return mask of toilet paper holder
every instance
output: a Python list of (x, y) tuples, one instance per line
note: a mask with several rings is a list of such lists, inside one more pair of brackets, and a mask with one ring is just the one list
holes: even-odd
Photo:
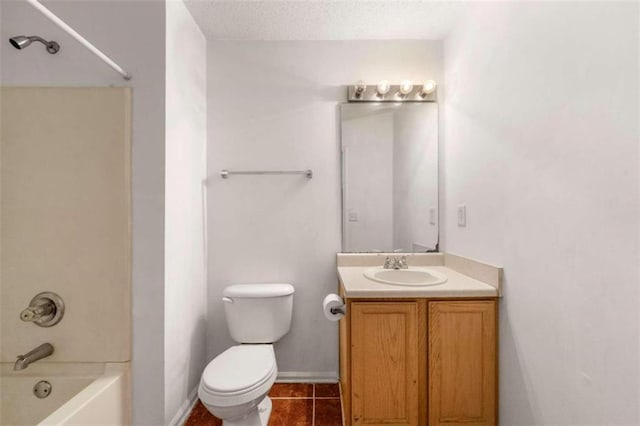
[(342, 297), (335, 293), (327, 294), (323, 301), (322, 306), (325, 318), (331, 321), (338, 321), (344, 317), (345, 317), (347, 308), (345, 301)]
[(346, 314), (345, 307), (344, 305), (340, 307), (334, 307), (330, 308), (331, 315), (332, 314)]

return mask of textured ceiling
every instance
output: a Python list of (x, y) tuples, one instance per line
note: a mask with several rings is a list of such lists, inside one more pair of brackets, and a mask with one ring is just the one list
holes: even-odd
[(187, 6), (208, 39), (259, 40), (363, 40), (386, 39), (443, 39), (451, 29), (464, 8), (464, 3), (440, 1), (279, 1), (246, 1), (186, 0)]

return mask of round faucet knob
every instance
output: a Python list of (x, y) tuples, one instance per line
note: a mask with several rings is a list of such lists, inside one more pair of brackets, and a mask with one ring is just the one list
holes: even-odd
[(57, 294), (50, 292), (44, 292), (35, 296), (31, 301), (28, 307), (21, 311), (20, 316), (21, 321), (31, 322), (39, 326), (48, 327), (55, 325), (61, 320), (64, 314), (64, 303), (61, 298)]

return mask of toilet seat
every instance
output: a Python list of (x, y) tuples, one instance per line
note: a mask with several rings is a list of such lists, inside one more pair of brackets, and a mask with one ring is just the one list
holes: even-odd
[(266, 394), (275, 381), (277, 370), (273, 346), (265, 344), (245, 344), (231, 347), (215, 358), (207, 365), (202, 376), (199, 393), (203, 403), (213, 406), (226, 407), (242, 404), (252, 400), (263, 394)]

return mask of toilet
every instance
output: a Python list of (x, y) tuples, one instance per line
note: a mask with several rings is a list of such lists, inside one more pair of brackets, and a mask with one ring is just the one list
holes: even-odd
[(289, 284), (243, 284), (226, 287), (223, 292), (223, 299), (227, 323), (231, 337), (241, 345), (232, 346), (212, 360), (205, 369), (201, 378), (198, 395), (204, 406), (215, 416), (223, 420), (223, 426), (266, 426), (271, 412), (271, 400), (267, 395), (277, 376), (277, 366), (272, 343), (276, 342), (289, 332), (291, 321), (294, 287)]

